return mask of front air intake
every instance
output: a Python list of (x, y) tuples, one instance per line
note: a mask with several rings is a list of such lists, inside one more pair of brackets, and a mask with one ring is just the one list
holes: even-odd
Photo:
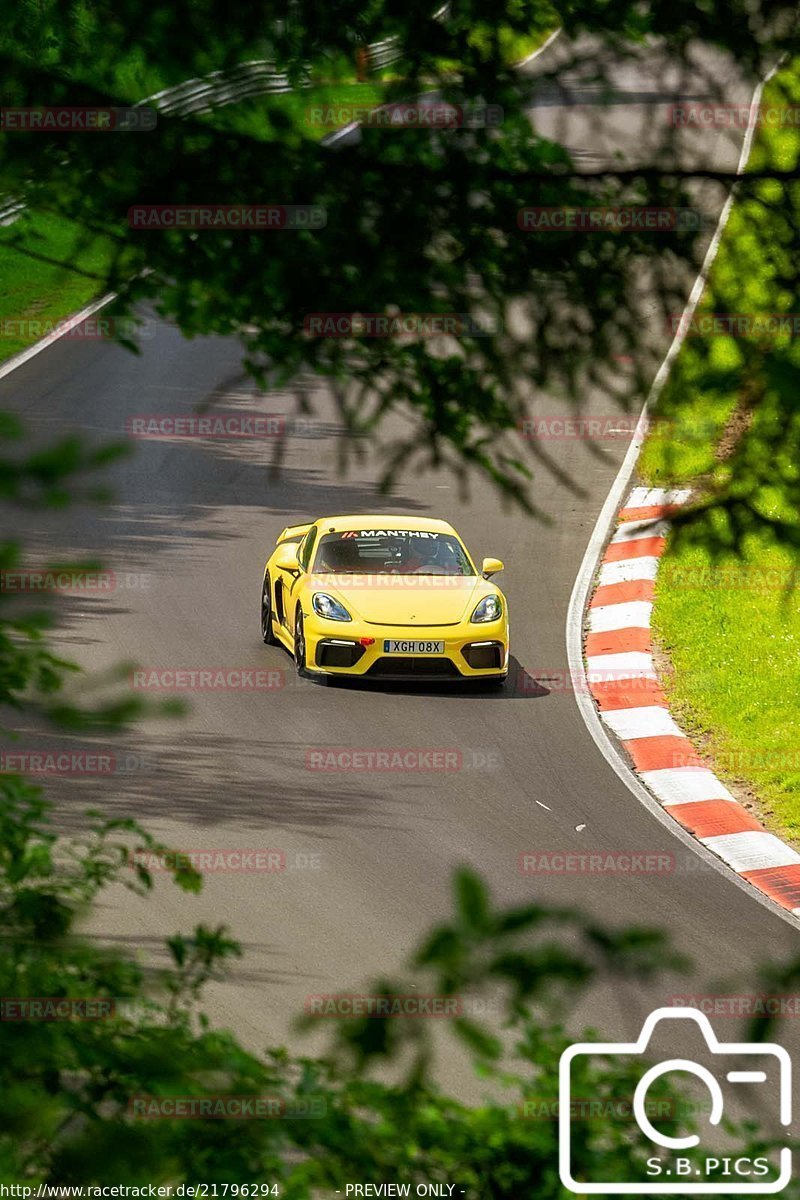
[(503, 648), (501, 643), (495, 642), (483, 642), (470, 644), (462, 648), (462, 653), (469, 666), (474, 670), (498, 670), (503, 668)]

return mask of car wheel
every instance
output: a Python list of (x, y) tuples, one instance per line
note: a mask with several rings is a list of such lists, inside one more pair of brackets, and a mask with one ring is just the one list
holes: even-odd
[(294, 658), (298, 674), (303, 674), (306, 666), (306, 645), (303, 624), (302, 613), (298, 607), (295, 624), (294, 643)]
[(261, 633), (264, 644), (269, 645), (277, 645), (277, 639), (273, 631), (272, 618), (271, 585), (269, 575), (265, 573), (261, 596)]

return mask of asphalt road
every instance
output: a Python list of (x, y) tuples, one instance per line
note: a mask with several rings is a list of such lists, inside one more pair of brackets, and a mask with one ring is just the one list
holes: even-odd
[[(271, 692), (195, 693), (185, 721), (149, 721), (115, 748), (132, 769), (107, 777), (51, 781), (64, 827), (75, 828), (85, 805), (99, 803), (111, 814), (133, 814), (177, 849), (281, 848), (288, 858), (285, 872), (211, 874), (201, 897), (184, 897), (164, 881), (149, 902), (110, 892), (89, 931), (159, 960), (162, 935), (200, 920), (227, 923), (246, 951), (229, 982), (211, 987), (206, 1010), (253, 1045), (286, 1041), (311, 1049), (288, 1030), (308, 994), (362, 988), (371, 977), (397, 971), (423, 934), (449, 910), (451, 872), (463, 862), (479, 869), (503, 904), (536, 898), (584, 906), (598, 921), (617, 928), (635, 921), (666, 930), (695, 966), (686, 978), (619, 986), (601, 980), (574, 1013), (575, 1028), (589, 1021), (612, 1037), (635, 1037), (645, 1014), (674, 993), (747, 990), (752, 965), (799, 951), (794, 929), (718, 873), (707, 869), (634, 798), (604, 761), (584, 725), (568, 686), (564, 628), (569, 596), (589, 535), (629, 442), (625, 436), (591, 446), (576, 440), (553, 440), (547, 448), (560, 469), (581, 483), (580, 495), (540, 471), (533, 492), (550, 525), (504, 511), (487, 485), (462, 498), (447, 474), (408, 477), (389, 498), (376, 495), (377, 466), (371, 457), (339, 475), (336, 411), (322, 387), (306, 382), (315, 410), (304, 436), (289, 438), (281, 476), (272, 478), (257, 442), (146, 441), (112, 472), (118, 500), (111, 510), (58, 513), (43, 526), (26, 520), (33, 555), (100, 552), (119, 583), (108, 598), (64, 601), (62, 648), (95, 673), (126, 659), (149, 667), (264, 667), (285, 673), (285, 686)], [(259, 642), (257, 600), (263, 562), (283, 526), (321, 514), (353, 511), (421, 513), (453, 520), (476, 556), (501, 556), (512, 621), (512, 650), (526, 681), (501, 695), (390, 687), (332, 688), (296, 679), (288, 655)], [(109, 343), (62, 340), (1, 381), (2, 401), (21, 410), (38, 437), (78, 428), (101, 440), (120, 435), (129, 416), (190, 411), (201, 401), (249, 412), (291, 411), (290, 392), (255, 397), (235, 342), (219, 339), (185, 340), (173, 329), (158, 323), (138, 359)], [(710, 94), (706, 71), (727, 100), (749, 101), (752, 89), (726, 61), (703, 51), (688, 78), (655, 50), (610, 67), (615, 92), (602, 103), (589, 65), (533, 90), (530, 115), (543, 134), (559, 134), (590, 166), (617, 152), (634, 160), (650, 137), (661, 138), (666, 102)], [(306, 752), (317, 747), (458, 749), (462, 769), (445, 773), (316, 772), (306, 768)], [(654, 874), (525, 876), (518, 869), (519, 854), (532, 850), (560, 852), (635, 852), (674, 856), (672, 869)], [(685, 136), (682, 152), (716, 166), (735, 167), (742, 132), (719, 130)], [(527, 69), (533, 78), (569, 57), (571, 48), (559, 41)], [(596, 389), (586, 399), (591, 414), (614, 413), (610, 398)], [(440, 1067), (442, 1078), (463, 1088), (463, 1065), (452, 1059)], [(29, 731), (24, 745), (53, 746), (53, 735)], [(703, 203), (718, 211), (722, 196), (707, 188)], [(566, 411), (560, 401), (546, 400), (547, 412)], [(741, 1031), (729, 1020), (720, 1035)]]

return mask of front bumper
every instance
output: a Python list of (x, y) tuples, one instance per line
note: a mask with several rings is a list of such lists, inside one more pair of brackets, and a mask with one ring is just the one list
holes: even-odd
[[(359, 677), (380, 680), (460, 681), (465, 679), (502, 678), (508, 673), (508, 629), (506, 619), (480, 625), (470, 623), (438, 627), (422, 626), (383, 626), (354, 621), (349, 623), (325, 620), (312, 613), (304, 616), (307, 670), (313, 673)], [(406, 640), (444, 642), (444, 653), (428, 654), (409, 654), (387, 653), (384, 643)]]

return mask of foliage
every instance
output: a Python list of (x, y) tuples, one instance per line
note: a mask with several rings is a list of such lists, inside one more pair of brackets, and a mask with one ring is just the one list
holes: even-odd
[[(502, 494), (533, 510), (528, 482), (534, 465), (548, 470), (540, 446), (522, 443), (516, 428), (527, 412), (532, 385), (566, 397), (576, 406), (594, 388), (628, 409), (636, 405), (655, 365), (637, 281), (646, 277), (662, 316), (680, 310), (688, 272), (676, 270), (676, 260), (696, 270), (703, 241), (696, 230), (532, 234), (518, 227), (518, 213), (527, 206), (693, 206), (691, 179), (705, 175), (729, 181), (732, 173), (682, 167), (668, 122), (645, 120), (640, 143), (646, 161), (625, 168), (611, 159), (593, 170), (573, 162), (566, 148), (532, 130), (526, 106), (547, 83), (511, 69), (504, 51), (511, 39), (561, 24), (569, 37), (590, 34), (557, 70), (581, 81), (601, 111), (616, 98), (605, 63), (637, 57), (651, 36), (667, 35), (673, 60), (688, 56), (698, 37), (724, 49), (754, 76), (765, 60), (796, 45), (796, 13), (772, 0), (711, 3), (534, 4), (473, 2), (451, 7), (445, 20), (433, 15), (430, 3), (294, 3), (287, 18), (284, 7), (182, 2), (165, 6), (39, 0), (17, 7), (0, 34), (0, 51), (7, 104), (103, 104), (131, 100), (126, 64), (135, 62), (166, 85), (223, 68), (268, 48), (278, 65), (299, 78), (305, 65), (351, 54), (363, 42), (395, 35), (403, 52), (404, 80), (389, 86), (389, 99), (404, 100), (432, 89), (470, 114), (488, 104), (503, 110), (501, 125), (450, 130), (366, 128), (355, 142), (332, 152), (305, 136), (296, 110), (276, 104), (272, 122), (257, 131), (237, 128), (234, 117), (160, 118), (154, 132), (111, 136), (3, 134), (5, 188), (38, 212), (67, 216), (114, 246), (97, 279), (98, 290), (118, 290), (120, 312), (150, 301), (189, 336), (212, 332), (241, 339), (250, 371), (263, 385), (292, 386), (301, 371), (326, 377), (351, 434), (346, 448), (355, 454), (367, 435), (383, 459), (383, 484), (388, 488), (402, 466), (446, 462), (463, 481), (476, 472), (490, 478)], [(131, 204), (261, 203), (266, 198), (277, 204), (314, 204), (326, 210), (325, 228), (276, 232), (130, 228), (126, 219)], [(309, 337), (305, 318), (320, 313), (470, 314), (493, 331), (447, 338)], [(638, 368), (622, 379), (614, 358), (637, 350)], [(414, 418), (390, 437), (385, 419), (398, 410)], [(706, 67), (694, 56), (695, 92)], [(708, 94), (720, 90), (708, 63)], [(781, 163), (768, 163), (768, 175), (783, 175)], [(15, 245), (13, 225), (1, 237)], [(749, 493), (740, 502), (755, 514)]]

